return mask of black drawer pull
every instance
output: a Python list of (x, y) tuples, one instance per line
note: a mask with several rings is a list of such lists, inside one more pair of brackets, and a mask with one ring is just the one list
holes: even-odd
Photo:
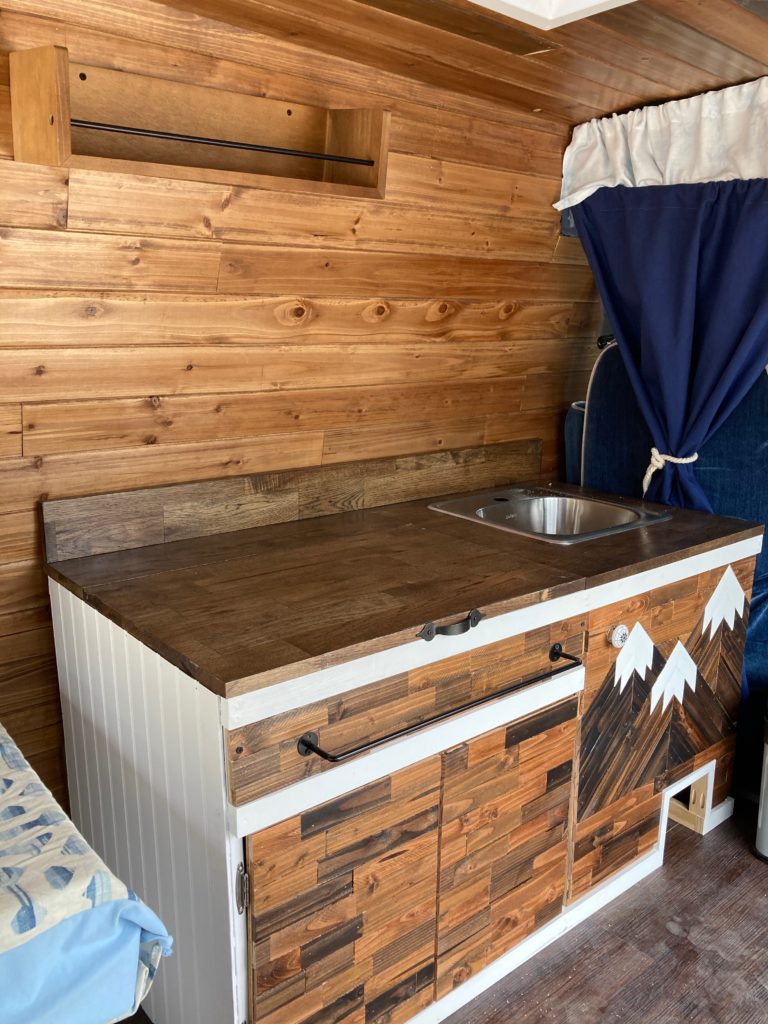
[(417, 634), (417, 636), (427, 641), (433, 640), (437, 635), (448, 636), (453, 636), (460, 635), (476, 627), (485, 616), (479, 609), (472, 609), (468, 614), (466, 618), (457, 622), (444, 626), (437, 626), (432, 622), (428, 622), (424, 626)]
[[(303, 758), (313, 754), (330, 763), (338, 764), (358, 755), (368, 752), (385, 744), (446, 720), (457, 715), (508, 695), (533, 684), (550, 679), (571, 669), (572, 665), (566, 665), (535, 677), (519, 681), (503, 690), (491, 694), (487, 694), (461, 706), (442, 713), (425, 721), (412, 724), (402, 729), (348, 750), (336, 754), (326, 751), (318, 745), (318, 734), (314, 732), (307, 732), (300, 737), (297, 743), (297, 751)], [(561, 659), (566, 659), (574, 665), (581, 666), (583, 663), (581, 659), (564, 651), (561, 644), (557, 643), (549, 649), (549, 660), (553, 663)]]

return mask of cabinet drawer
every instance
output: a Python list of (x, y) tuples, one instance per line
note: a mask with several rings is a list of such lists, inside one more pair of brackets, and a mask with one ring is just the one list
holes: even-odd
[(344, 751), (460, 708), (479, 697), (500, 692), (519, 681), (534, 677), (552, 669), (548, 654), (553, 643), (560, 642), (565, 651), (581, 657), (585, 644), (584, 619), (563, 621), (350, 690), (342, 694), (233, 730), (226, 734), (231, 802), (238, 806), (334, 767), (317, 756), (302, 757), (297, 750), (297, 740), (308, 731), (316, 734), (318, 744), (330, 751)]

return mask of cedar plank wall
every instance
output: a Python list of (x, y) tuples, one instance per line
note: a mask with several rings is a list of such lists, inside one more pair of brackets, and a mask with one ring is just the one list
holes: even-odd
[[(726, 0), (645, 0), (545, 34), (470, 7), (464, 0), (339, 0), (331, 6), (319, 0), (181, 0), (173, 7), (140, 0), (0, 0), (0, 499), (0, 717), (59, 796), (63, 795), (60, 713), (35, 511), (38, 499), (270, 469), (534, 437), (544, 438), (544, 474), (557, 474), (562, 411), (572, 399), (583, 396), (597, 316), (593, 284), (577, 242), (559, 239), (554, 211), (562, 153), (572, 123), (613, 111), (763, 75), (768, 57), (764, 22)], [(12, 163), (6, 52), (53, 42), (67, 46), (74, 61), (303, 103), (331, 106), (380, 105), (393, 111), (387, 200), (330, 199), (89, 172), (36, 168)]]

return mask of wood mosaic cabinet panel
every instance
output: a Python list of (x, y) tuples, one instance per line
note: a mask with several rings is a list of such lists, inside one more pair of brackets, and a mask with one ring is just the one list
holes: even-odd
[(567, 835), (578, 704), (575, 697), (473, 739), (250, 836), (247, 841), (252, 894), (250, 934), (252, 1020), (272, 1024), (403, 1021), (471, 976), (561, 911), (566, 883)]
[(304, 732), (316, 732), (319, 744), (332, 751), (340, 751), (419, 723), (548, 670), (548, 652), (556, 641), (569, 653), (581, 656), (584, 651), (586, 616), (567, 619), (419, 667), (346, 692), (236, 729), (226, 734), (229, 763), (230, 799), (237, 806), (313, 775), (333, 769), (333, 765), (318, 758), (304, 758), (297, 753), (297, 740)]
[(441, 760), (435, 756), (253, 835), (247, 839), (252, 898), (250, 919), (251, 993), (251, 1020), (273, 1024), (334, 1024), (342, 1020), (351, 1024), (404, 1021), (433, 1000), (435, 919), (437, 908), (437, 871)]
[(456, 747), (443, 755), (443, 792), (437, 944), (437, 997), (441, 997), (504, 953), (562, 910), (566, 881), (567, 836), (578, 705), (575, 697), (544, 711)]
[[(590, 613), (586, 689), (584, 693), (576, 811), (571, 902), (652, 848), (658, 841), (663, 790), (695, 768), (715, 759), (717, 763), (713, 804), (717, 805), (729, 795), (741, 683), (741, 669), (755, 560), (751, 558), (641, 594), (632, 599)], [(626, 645), (618, 652), (606, 640), (607, 630), (620, 622), (632, 629)]]

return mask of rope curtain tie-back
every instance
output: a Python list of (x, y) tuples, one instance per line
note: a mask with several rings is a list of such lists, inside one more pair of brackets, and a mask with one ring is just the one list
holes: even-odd
[(661, 454), (656, 447), (652, 447), (650, 462), (644, 476), (642, 485), (643, 491), (643, 496), (645, 496), (654, 473), (658, 470), (663, 469), (666, 462), (678, 465), (690, 464), (696, 461), (700, 457), (698, 452), (688, 457), (677, 457), (667, 454)]

